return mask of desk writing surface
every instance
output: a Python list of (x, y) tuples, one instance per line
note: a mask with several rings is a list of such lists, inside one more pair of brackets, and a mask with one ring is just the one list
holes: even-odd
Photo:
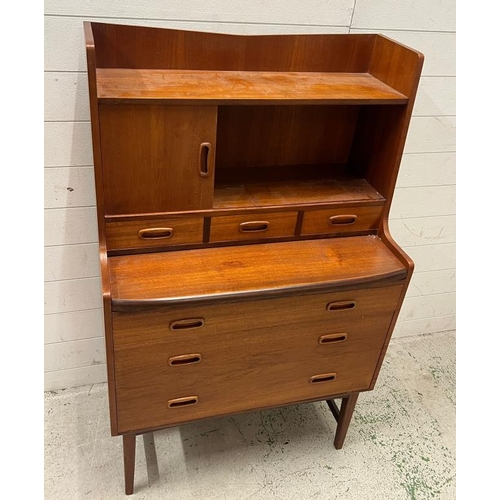
[(165, 252), (109, 257), (112, 299), (114, 303), (123, 305), (140, 301), (164, 302), (192, 299), (269, 292), (274, 290), (322, 288), (331, 285), (338, 286), (384, 280), (393, 281), (404, 279), (406, 275), (405, 268), (380, 239), (374, 236), (337, 238), (200, 249), (180, 252)]

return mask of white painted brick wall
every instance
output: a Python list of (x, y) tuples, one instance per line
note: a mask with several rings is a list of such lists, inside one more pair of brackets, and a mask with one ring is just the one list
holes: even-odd
[(253, 0), (182, 0), (139, 2), (135, 0), (82, 0), (78, 2), (47, 0), (45, 6), (45, 346), (45, 385), (47, 390), (101, 382), (106, 378), (98, 261), (97, 232), (85, 56), (82, 24), (84, 20), (242, 34), (301, 33), (382, 33), (423, 52), (426, 58), (390, 218), (390, 228), (395, 239), (416, 262), (416, 270), (395, 331), (395, 336), (406, 336), (455, 329), (455, 1), (449, 0), (316, 0), (309, 2), (294, 0), (264, 0), (257, 3)]

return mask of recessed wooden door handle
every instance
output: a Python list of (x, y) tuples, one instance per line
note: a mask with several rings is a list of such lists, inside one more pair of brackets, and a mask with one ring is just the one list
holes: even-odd
[(357, 215), (337, 215), (329, 218), (328, 221), (329, 225), (335, 226), (336, 225), (347, 225), (355, 223), (357, 219)]
[(167, 406), (170, 408), (177, 408), (189, 406), (193, 405), (198, 403), (198, 396), (187, 396), (189, 397), (185, 397), (172, 399), (167, 402)]
[(352, 309), (356, 307), (356, 301), (354, 300), (348, 300), (344, 301), (339, 301), (331, 302), (327, 304), (326, 308), (328, 311), (332, 311), (347, 310)]
[(185, 330), (198, 328), (203, 327), (205, 321), (204, 318), (190, 318), (188, 319), (184, 319), (172, 321), (170, 324), (170, 330)]
[(347, 338), (347, 333), (335, 333), (333, 334), (329, 334), (323, 335), (319, 337), (319, 343), (322, 344), (326, 344), (337, 343), (345, 341)]
[(315, 375), (310, 378), (310, 383), (320, 383), (334, 381), (336, 378), (336, 373), (324, 373), (326, 374), (321, 374)]
[(249, 221), (247, 222), (243, 222), (239, 224), (239, 231), (245, 233), (250, 233), (261, 232), (266, 231), (269, 227), (269, 222), (267, 221)]
[(204, 177), (208, 177), (210, 175), (212, 159), (211, 150), (212, 150), (212, 146), (210, 142), (204, 142), (200, 144), (199, 155), (199, 172), (200, 176)]
[(167, 239), (172, 237), (174, 232), (173, 228), (148, 228), (140, 230), (138, 234), (141, 239)]
[(184, 354), (186, 355), (182, 355), (174, 356), (169, 358), (168, 363), (171, 366), (178, 366), (183, 365), (194, 364), (200, 362), (202, 358), (201, 354)]

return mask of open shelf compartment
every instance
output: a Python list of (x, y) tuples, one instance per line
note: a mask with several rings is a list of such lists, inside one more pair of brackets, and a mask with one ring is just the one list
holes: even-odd
[(396, 115), (403, 110), (397, 106), (322, 105), (289, 105), (248, 106), (242, 105), (218, 106), (213, 209), (290, 206), (351, 204), (383, 205), (387, 194), (377, 189), (376, 179), (369, 178), (368, 160), (359, 155), (359, 150), (363, 150), (364, 123), (388, 111)]
[(223, 169), (216, 176), (213, 209), (238, 208), (274, 207), (281, 206), (324, 205), (356, 203), (383, 205), (385, 199), (365, 179), (354, 177), (344, 172), (346, 168), (332, 165), (319, 166), (315, 165), (301, 165), (290, 167), (231, 169)]

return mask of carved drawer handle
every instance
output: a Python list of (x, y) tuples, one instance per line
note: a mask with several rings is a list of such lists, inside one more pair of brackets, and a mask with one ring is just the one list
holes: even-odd
[(319, 374), (311, 377), (310, 379), (310, 383), (320, 383), (334, 381), (336, 378), (336, 373), (326, 373), (324, 374)]
[(203, 327), (205, 321), (204, 318), (191, 318), (189, 319), (184, 319), (172, 321), (170, 324), (170, 330), (182, 330), (193, 329)]
[(352, 309), (356, 307), (356, 301), (354, 300), (349, 300), (345, 301), (337, 301), (328, 303), (326, 307), (328, 311), (335, 311)]
[(198, 403), (198, 396), (187, 396), (189, 397), (184, 397), (180, 398), (172, 399), (167, 402), (168, 407), (171, 408), (178, 408), (188, 406), (190, 406)]
[(338, 225), (348, 225), (353, 224), (355, 223), (357, 219), (357, 215), (337, 215), (329, 218), (328, 223), (333, 226)]
[(204, 142), (200, 144), (199, 155), (199, 172), (200, 176), (204, 177), (208, 177), (210, 174), (211, 154), (210, 156), (212, 146), (210, 142)]
[(347, 338), (347, 333), (335, 333), (333, 334), (329, 334), (320, 336), (319, 339), (319, 343), (322, 344), (326, 344), (337, 343), (345, 341)]
[(138, 234), (141, 239), (167, 239), (172, 237), (174, 232), (173, 228), (149, 228), (140, 230)]
[(240, 232), (249, 233), (262, 232), (266, 231), (269, 227), (269, 222), (267, 221), (250, 221), (248, 222), (243, 222), (239, 224), (239, 230)]
[(175, 366), (193, 364), (200, 362), (202, 358), (201, 354), (185, 354), (187, 355), (182, 355), (174, 356), (169, 358), (168, 363), (171, 366)]

